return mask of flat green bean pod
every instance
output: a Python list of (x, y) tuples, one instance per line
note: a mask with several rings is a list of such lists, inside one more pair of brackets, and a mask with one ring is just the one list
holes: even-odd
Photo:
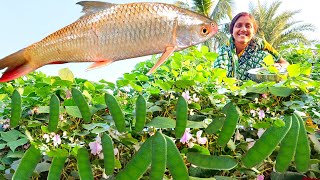
[(81, 180), (92, 180), (94, 179), (93, 174), (91, 167), (90, 159), (89, 158), (89, 154), (87, 150), (88, 149), (83, 148), (79, 148), (81, 149), (78, 149), (77, 158), (77, 164), (79, 176)]
[(87, 123), (91, 122), (91, 113), (89, 107), (89, 106), (81, 92), (77, 89), (76, 88), (72, 88), (71, 93), (72, 93), (72, 97), (74, 101), (78, 107), (84, 121)]
[(16, 90), (14, 90), (11, 99), (11, 114), (10, 123), (10, 127), (14, 128), (14, 127), (18, 126), (18, 123), (21, 118), (22, 108), (21, 97), (20, 93)]
[(145, 173), (151, 163), (152, 155), (152, 142), (153, 136), (146, 141), (144, 143), (140, 148), (139, 150), (129, 162), (122, 171), (121, 170), (115, 178), (117, 180), (121, 180), (138, 179)]
[(60, 101), (56, 95), (54, 93), (51, 97), (50, 102), (50, 108), (49, 119), (48, 128), (49, 132), (53, 132), (57, 131), (57, 129), (59, 118)]
[(136, 109), (135, 113), (136, 117), (135, 130), (135, 132), (139, 132), (142, 131), (145, 125), (146, 117), (146, 112), (147, 114), (146, 109), (147, 111), (146, 106), (146, 101), (142, 95), (139, 95), (136, 102)]
[(290, 163), (294, 156), (296, 150), (298, 137), (299, 133), (300, 125), (299, 121), (297, 120), (295, 116), (291, 116), (292, 118), (292, 124), (290, 129), (280, 144), (280, 148), (276, 159), (276, 163), (275, 167), (276, 171), (281, 172), (285, 172), (289, 166)]
[(166, 169), (167, 155), (167, 144), (166, 140), (163, 135), (159, 132), (156, 132), (153, 139), (152, 140), (152, 159), (151, 164), (150, 179), (163, 179), (164, 174)]
[(106, 105), (107, 105), (112, 117), (119, 132), (124, 132), (126, 128), (124, 115), (123, 114), (121, 109), (115, 97), (110, 94), (106, 93), (105, 95), (105, 99)]
[(112, 175), (114, 171), (115, 163), (114, 149), (112, 140), (110, 136), (108, 134), (104, 133), (102, 137), (102, 144), (104, 159), (104, 163), (105, 173), (108, 175)]
[(235, 105), (231, 102), (230, 102), (224, 106), (222, 110), (226, 115), (226, 118), (223, 125), (217, 141), (220, 146), (224, 147), (228, 142), (233, 135), (235, 131), (237, 123), (239, 119), (239, 113)]
[(305, 124), (301, 116), (296, 113), (293, 113), (294, 117), (299, 121), (300, 125), (299, 133), (295, 155), (295, 162), (296, 168), (298, 172), (305, 172), (307, 171), (309, 167), (309, 163), (310, 159), (311, 151), (308, 139), (307, 133), (305, 128)]
[(41, 159), (42, 156), (40, 150), (35, 147), (32, 144), (30, 147), (25, 153), (19, 165), (12, 178), (14, 180), (16, 180), (29, 179), (32, 175), (35, 168)]
[(48, 175), (47, 179), (50, 180), (60, 180), (60, 178), (62, 171), (64, 167), (65, 162), (67, 158), (67, 156), (60, 156), (62, 157), (58, 156), (60, 157), (54, 157), (51, 164)]
[(289, 130), (291, 126), (292, 122), (291, 116), (285, 116), (284, 120), (285, 122), (285, 126), (281, 127), (277, 127), (273, 126), (266, 130), (260, 138), (255, 142), (254, 146), (249, 149), (242, 159), (243, 164), (247, 167), (250, 168), (260, 163), (272, 153), (276, 147), (281, 141), (285, 136)]
[(236, 164), (238, 164), (236, 160), (230, 156), (216, 156), (201, 154), (193, 152), (191, 152), (187, 154), (187, 160), (191, 163), (199, 167), (207, 169), (224, 170), (228, 170), (232, 169), (238, 165)]
[(181, 138), (183, 135), (185, 131), (187, 125), (188, 113), (188, 106), (186, 101), (181, 95), (178, 99), (176, 107), (176, 125), (175, 130), (176, 136), (177, 138)]
[(175, 144), (170, 137), (166, 136), (165, 137), (167, 144), (167, 166), (169, 170), (171, 175), (172, 175), (173, 179), (184, 180), (189, 180), (189, 177), (187, 168), (182, 158), (180, 153)]

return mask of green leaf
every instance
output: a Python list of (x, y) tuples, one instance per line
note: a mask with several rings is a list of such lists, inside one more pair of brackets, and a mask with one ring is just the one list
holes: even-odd
[(205, 54), (206, 59), (208, 59), (210, 61), (214, 61), (218, 56), (218, 54), (214, 52), (207, 52), (209, 53)]
[(158, 106), (154, 105), (156, 106), (152, 106), (146, 110), (148, 111), (146, 112), (153, 112), (160, 111), (158, 112), (162, 111), (162, 108), (159, 106)]
[(300, 64), (292, 64), (288, 66), (287, 69), (289, 77), (296, 77), (300, 76)]
[(66, 108), (67, 115), (68, 114), (74, 117), (81, 118), (82, 118), (82, 116), (78, 107), (76, 106), (68, 106), (64, 107)]
[(201, 53), (204, 54), (208, 53), (209, 52), (209, 48), (206, 46), (201, 46)]
[(177, 80), (175, 83), (175, 85), (179, 88), (185, 88), (195, 85), (195, 82), (192, 80)]
[(74, 80), (74, 76), (71, 70), (67, 68), (62, 68), (64, 69), (60, 69), (58, 73), (60, 78), (63, 80), (72, 81)]
[(187, 120), (187, 124), (186, 127), (189, 128), (202, 128), (206, 127), (205, 123), (203, 122), (188, 121)]
[(92, 82), (86, 81), (84, 84), (85, 87), (90, 90), (93, 91), (95, 90), (95, 86), (91, 83)]
[(188, 150), (191, 152), (198, 152), (199, 154), (210, 155), (210, 151), (208, 149), (197, 144), (196, 144), (190, 149)]
[(14, 151), (9, 151), (6, 157), (11, 158), (22, 158), (24, 154), (24, 152), (22, 151), (18, 151), (12, 152)]
[(135, 84), (134, 82), (130, 82), (131, 87), (135, 90), (139, 92), (141, 92), (143, 90), (142, 86)]
[(290, 95), (294, 92), (295, 89), (284, 87), (278, 87), (273, 86), (269, 87), (269, 89), (270, 93), (276, 96), (285, 97), (289, 96)]
[(35, 169), (35, 172), (40, 173), (49, 171), (51, 164), (46, 162), (40, 162), (42, 163), (38, 163)]
[(157, 128), (174, 128), (176, 123), (175, 120), (169, 118), (163, 117), (157, 117), (155, 118), (150, 122), (146, 125), (150, 127), (151, 126)]
[(39, 106), (38, 108), (38, 112), (39, 114), (44, 113), (49, 113), (50, 111), (50, 107), (48, 106)]
[(148, 81), (149, 79), (149, 77), (144, 75), (139, 75), (138, 78), (139, 81)]
[(51, 150), (48, 152), (47, 153), (48, 156), (53, 158), (56, 157), (65, 157), (69, 155), (69, 152), (65, 149), (57, 149), (59, 148)]
[(161, 88), (166, 91), (171, 89), (172, 85), (172, 83), (170, 82), (165, 81), (167, 82), (165, 82), (161, 80), (157, 80), (156, 82), (160, 87)]
[(0, 144), (0, 150), (5, 148), (6, 146), (6, 144)]
[(159, 95), (160, 91), (158, 88), (154, 87), (151, 87), (146, 90), (148, 90), (150, 94), (155, 95)]
[(271, 56), (270, 54), (266, 56), (263, 60), (264, 63), (268, 66), (270, 66), (274, 64), (274, 60), (272, 56), (272, 54)]
[(7, 142), (9, 142), (17, 140), (21, 134), (19, 131), (15, 130), (11, 130), (7, 132), (2, 132), (0, 133), (3, 140)]
[(136, 80), (136, 75), (134, 74), (125, 73), (123, 76), (125, 80), (133, 81)]
[(25, 144), (29, 141), (28, 140), (27, 138), (23, 138), (19, 139), (15, 141), (11, 141), (7, 143), (7, 147), (8, 145), (13, 152), (14, 152), (16, 148)]

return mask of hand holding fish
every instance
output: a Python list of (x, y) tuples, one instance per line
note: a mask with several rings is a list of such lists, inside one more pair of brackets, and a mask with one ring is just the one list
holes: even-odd
[(115, 61), (155, 54), (162, 53), (162, 55), (156, 64), (151, 69), (148, 74), (153, 73), (172, 53), (203, 42), (207, 40), (217, 33), (217, 25), (210, 19), (197, 13), (168, 4), (160, 3), (140, 3), (116, 4), (94, 1), (83, 1), (76, 3), (82, 6), (85, 14), (73, 23), (51, 34), (40, 41), (29, 46), (0, 60), (0, 69), (6, 69), (1, 78), (0, 82), (6, 82), (27, 74), (47, 64), (52, 64), (74, 62), (94, 62), (88, 69), (92, 69), (105, 66)]

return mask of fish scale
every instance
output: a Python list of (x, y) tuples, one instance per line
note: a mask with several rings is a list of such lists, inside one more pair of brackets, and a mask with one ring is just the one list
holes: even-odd
[(42, 40), (27, 47), (0, 60), (0, 70), (6, 68), (5, 72), (0, 79), (0, 82), (5, 82), (26, 74), (44, 65), (64, 62), (93, 62), (89, 69), (100, 67), (111, 63), (115, 61), (155, 54), (163, 53), (159, 60), (149, 72), (149, 74), (159, 67), (174, 51), (178, 51), (205, 41), (217, 33), (217, 26), (214, 21), (206, 17), (185, 9), (179, 8), (173, 5), (161, 3), (143, 3), (115, 4), (92, 1), (84, 1), (77, 3), (83, 6), (83, 11), (85, 14), (73, 23), (53, 33)]

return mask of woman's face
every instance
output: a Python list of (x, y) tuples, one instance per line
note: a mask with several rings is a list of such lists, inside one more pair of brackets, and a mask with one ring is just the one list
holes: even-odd
[(233, 28), (233, 34), (232, 34), (235, 40), (235, 43), (244, 44), (248, 44), (249, 42), (252, 38), (254, 34), (254, 28), (252, 20), (247, 16), (241, 16), (236, 22)]

